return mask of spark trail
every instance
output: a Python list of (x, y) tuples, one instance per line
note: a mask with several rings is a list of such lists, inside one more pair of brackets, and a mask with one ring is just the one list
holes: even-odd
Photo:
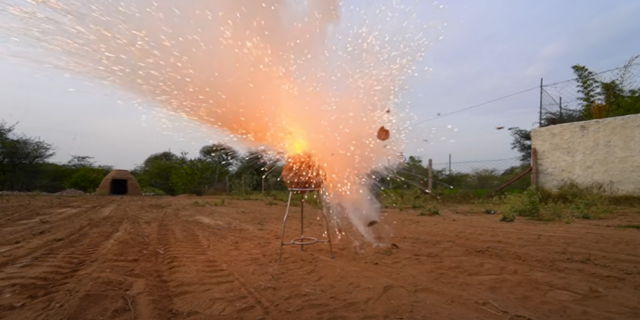
[[(334, 220), (352, 225), (369, 242), (377, 241), (367, 223), (380, 218), (378, 204), (371, 194), (372, 172), (397, 161), (408, 125), (405, 119), (409, 105), (402, 98), (406, 78), (416, 74), (415, 63), (421, 59), (430, 44), (427, 35), (432, 28), (419, 19), (420, 1), (406, 1), (266, 0), (188, 0), (180, 1), (158, 0), (0, 0), (0, 37), (0, 54), (67, 71), (118, 87), (193, 121), (289, 156), (310, 152), (325, 174), (324, 195)], [(390, 138), (384, 142), (376, 139), (376, 132), (382, 125), (391, 131)]]

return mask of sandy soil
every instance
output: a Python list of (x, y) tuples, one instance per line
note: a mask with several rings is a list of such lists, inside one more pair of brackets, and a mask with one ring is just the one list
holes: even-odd
[[(387, 210), (388, 221), (394, 225), (396, 248), (355, 253), (348, 242), (335, 243), (336, 259), (331, 261), (327, 244), (309, 245), (304, 253), (297, 247), (285, 247), (281, 264), (276, 262), (284, 204), (268, 205), (263, 201), (227, 200), (223, 206), (193, 206), (194, 201), (220, 201), (213, 198), (149, 198), (14, 196), (0, 199), (0, 319), (435, 319), (640, 319), (640, 231), (611, 227), (621, 223), (639, 223), (640, 214), (637, 208), (604, 220), (546, 224), (521, 220), (511, 223), (500, 223), (495, 215), (470, 214), (470, 208), (442, 207), (440, 217), (417, 216), (413, 211)], [(308, 234), (323, 234), (317, 210), (308, 209), (306, 217)], [(298, 208), (294, 209), (288, 228), (287, 240), (292, 238), (299, 223)]]

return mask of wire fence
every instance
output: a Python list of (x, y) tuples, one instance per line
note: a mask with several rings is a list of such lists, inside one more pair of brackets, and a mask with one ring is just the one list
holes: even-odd
[[(431, 175), (429, 174), (428, 163), (419, 164), (414, 162), (397, 168), (394, 176), (383, 179), (385, 188), (396, 189), (411, 189), (415, 187), (428, 191), (429, 177), (431, 177), (431, 190), (437, 193), (465, 193), (486, 194), (491, 192), (530, 166), (528, 162), (523, 162), (518, 158), (507, 158), (505, 159), (456, 162), (431, 163)], [(524, 190), (530, 186), (530, 179), (523, 178), (511, 185), (510, 189)]]
[(522, 165), (522, 161), (520, 161), (520, 157), (511, 158), (492, 160), (469, 161), (461, 162), (453, 162), (433, 163), (432, 167), (434, 171), (441, 171), (445, 173), (472, 173), (482, 171), (501, 173), (514, 167), (518, 167)]
[[(588, 103), (581, 98), (585, 96), (581, 89), (579, 79), (573, 79), (544, 85), (541, 82), (540, 111), (540, 126), (545, 126), (562, 123), (571, 122), (581, 119), (584, 108)], [(622, 67), (594, 74), (594, 78), (598, 82), (592, 86), (594, 93), (602, 100), (606, 99), (606, 86), (612, 84), (619, 88), (619, 92), (623, 95), (628, 94), (632, 90), (636, 90), (640, 89), (640, 63), (634, 63), (632, 59), (629, 65)], [(607, 101), (593, 101), (599, 104), (605, 104)], [(586, 106), (588, 109), (592, 106)]]

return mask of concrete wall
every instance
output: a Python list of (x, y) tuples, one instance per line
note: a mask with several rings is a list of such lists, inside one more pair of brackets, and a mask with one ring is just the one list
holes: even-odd
[(573, 182), (581, 186), (590, 186), (594, 184), (600, 184), (615, 194), (626, 195), (640, 195), (640, 115), (628, 116), (557, 125), (532, 130), (532, 146), (537, 149), (538, 159), (538, 187), (555, 190), (563, 184), (569, 182)]

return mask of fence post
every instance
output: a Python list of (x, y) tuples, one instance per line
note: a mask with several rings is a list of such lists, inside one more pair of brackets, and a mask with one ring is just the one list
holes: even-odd
[(559, 115), (561, 123), (564, 123), (563, 117), (562, 106), (562, 97), (559, 97)]
[(535, 147), (532, 147), (531, 152), (531, 169), (532, 167), (531, 174), (531, 185), (537, 188), (538, 186), (538, 180), (537, 159), (537, 151)]
[(432, 159), (429, 159), (428, 164), (428, 189), (429, 193), (432, 193)]
[(543, 78), (541, 78), (540, 85), (540, 100), (539, 105), (540, 103), (539, 110), (539, 127), (542, 127), (542, 118), (543, 100)]
[(230, 193), (229, 179), (227, 174), (226, 179), (227, 192)]

